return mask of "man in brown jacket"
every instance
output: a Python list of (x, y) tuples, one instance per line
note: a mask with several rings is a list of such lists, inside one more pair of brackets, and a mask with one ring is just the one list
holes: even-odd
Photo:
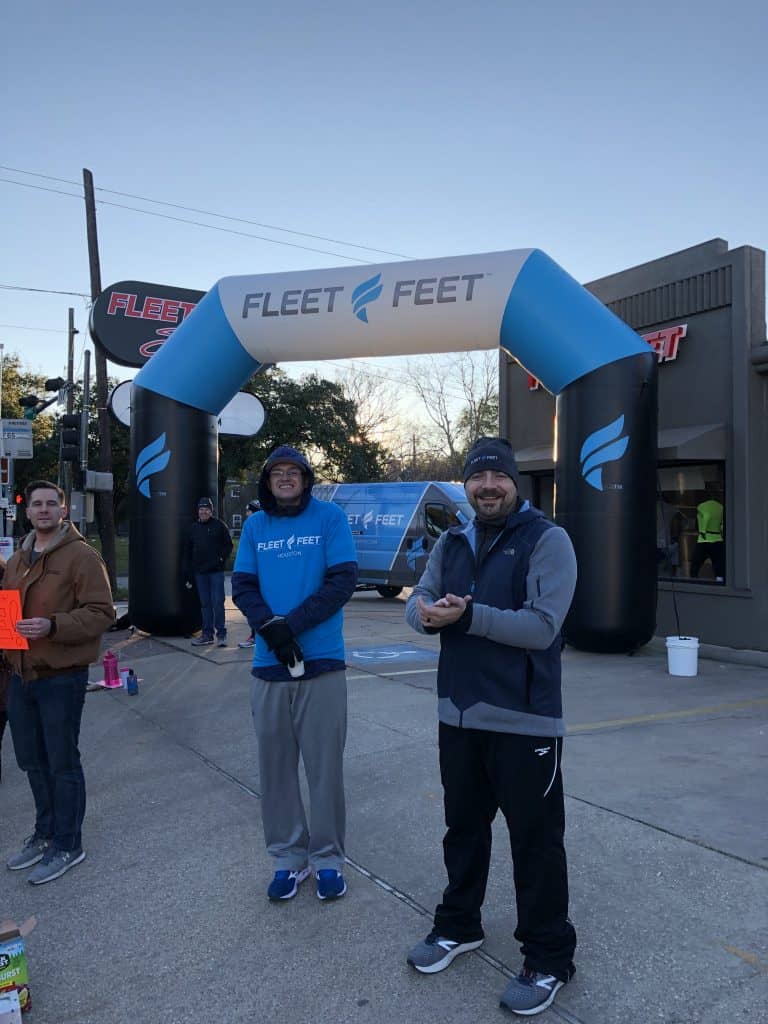
[(101, 634), (114, 622), (114, 609), (107, 573), (100, 557), (71, 523), (63, 522), (66, 511), (62, 489), (46, 481), (34, 481), (25, 490), (27, 516), (34, 528), (7, 564), (2, 588), (20, 591), (22, 616), (14, 628), (29, 644), (29, 650), (6, 652), (12, 671), (8, 703), (8, 718), (18, 765), (28, 776), (36, 808), (35, 828), (16, 855), (7, 860), (9, 870), (20, 870), (37, 865), (27, 878), (31, 884), (41, 884), (59, 877), (86, 857), (80, 838), (85, 809), (85, 784), (78, 745), (80, 727), (90, 663), (98, 658)]

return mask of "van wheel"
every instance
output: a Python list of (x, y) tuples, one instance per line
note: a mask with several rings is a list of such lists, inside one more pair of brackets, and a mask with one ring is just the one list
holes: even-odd
[(392, 599), (398, 596), (402, 592), (402, 587), (390, 586), (379, 586), (375, 588), (383, 598)]

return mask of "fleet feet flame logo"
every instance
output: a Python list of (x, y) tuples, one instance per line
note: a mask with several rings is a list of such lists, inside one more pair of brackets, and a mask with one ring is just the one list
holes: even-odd
[(356, 287), (352, 293), (351, 300), (355, 316), (364, 323), (368, 324), (367, 310), (367, 306), (378, 299), (382, 293), (381, 276), (381, 272), (373, 277), (365, 281)]
[(171, 457), (171, 450), (165, 450), (166, 435), (164, 431), (160, 436), (144, 448), (138, 455), (135, 468), (136, 484), (139, 492), (147, 498), (151, 500), (150, 485), (150, 478), (165, 469)]
[(624, 454), (627, 448), (629, 439), (628, 435), (620, 436), (624, 427), (624, 415), (622, 414), (613, 422), (589, 435), (582, 445), (580, 456), (581, 473), (586, 483), (598, 490), (603, 491), (602, 468), (604, 464), (619, 460)]

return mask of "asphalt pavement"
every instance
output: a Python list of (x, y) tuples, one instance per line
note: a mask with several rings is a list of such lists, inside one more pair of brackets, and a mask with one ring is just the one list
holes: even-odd
[[(259, 781), (248, 699), (250, 653), (235, 646), (248, 630), (237, 610), (228, 606), (230, 647), (192, 649), (188, 639), (158, 639), (130, 633), (108, 634), (107, 641), (140, 676), (140, 695), (95, 690), (87, 696), (81, 743), (88, 788), (84, 863), (48, 886), (28, 886), (25, 872), (0, 872), (0, 918), (38, 917), (27, 943), (33, 1008), (28, 1024), (235, 1024), (267, 1021), (343, 1024), (460, 1024), (513, 1019), (497, 1006), (507, 978), (519, 968), (510, 858), (502, 822), (494, 825), (494, 853), (484, 913), (485, 944), (436, 976), (421, 976), (405, 965), (405, 950), (428, 932), (444, 881), (435, 694), (437, 639), (415, 635), (403, 622), (403, 602), (360, 592), (346, 608), (350, 723), (346, 759), (348, 811), (348, 895), (336, 904), (321, 903), (308, 880), (295, 900), (275, 905), (264, 897), (271, 871), (261, 835)], [(588, 1024), (768, 1024), (768, 668), (713, 659), (700, 660), (696, 678), (670, 677), (663, 652), (651, 645), (632, 657), (564, 652), (564, 691), (569, 728), (564, 761), (572, 917), (579, 935), (576, 976), (539, 1020)], [(32, 827), (32, 797), (5, 738), (0, 796), (0, 853), (5, 861)]]

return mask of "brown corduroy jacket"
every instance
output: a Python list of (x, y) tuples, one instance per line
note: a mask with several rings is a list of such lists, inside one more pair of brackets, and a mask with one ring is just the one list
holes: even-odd
[(6, 656), (14, 672), (27, 681), (86, 667), (98, 658), (101, 636), (114, 621), (115, 613), (106, 569), (100, 556), (71, 523), (62, 523), (55, 539), (41, 552), (33, 565), (31, 558), (35, 537), (34, 531), (26, 537), (21, 547), (8, 562), (2, 584), (5, 590), (16, 589), (20, 591), (23, 618), (44, 617), (52, 620), (52, 632), (44, 638), (31, 641), (27, 651), (7, 651)]

